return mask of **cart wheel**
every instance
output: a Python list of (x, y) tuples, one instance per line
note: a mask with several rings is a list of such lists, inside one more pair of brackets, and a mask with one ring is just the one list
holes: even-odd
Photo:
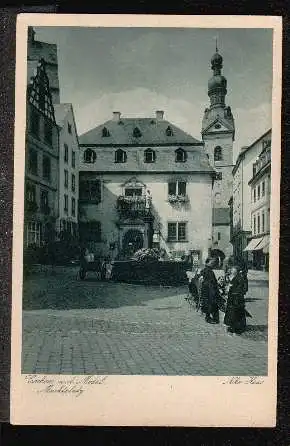
[(81, 280), (84, 280), (86, 276), (86, 272), (82, 267), (79, 272), (79, 276)]

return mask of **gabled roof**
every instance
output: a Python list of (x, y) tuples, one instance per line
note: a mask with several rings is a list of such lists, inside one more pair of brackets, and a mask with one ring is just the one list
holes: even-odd
[[(202, 134), (203, 134), (210, 131), (211, 128), (213, 128), (213, 131), (216, 132), (228, 131), (232, 131), (234, 130), (234, 126), (227, 120), (223, 119), (222, 117), (218, 116), (216, 119), (211, 122), (210, 123), (206, 128), (202, 130)], [(223, 128), (216, 130), (214, 128), (215, 125), (219, 123)]]
[[(199, 145), (203, 143), (177, 127), (166, 120), (159, 120), (155, 118), (121, 118), (118, 120), (109, 120), (104, 123), (85, 133), (78, 138), (81, 145), (147, 145), (160, 144), (184, 144)], [(138, 128), (140, 132), (140, 137), (134, 137), (134, 129)], [(108, 130), (109, 136), (106, 137), (102, 136), (104, 127)], [(172, 136), (169, 136), (166, 131), (169, 127), (172, 131)]]

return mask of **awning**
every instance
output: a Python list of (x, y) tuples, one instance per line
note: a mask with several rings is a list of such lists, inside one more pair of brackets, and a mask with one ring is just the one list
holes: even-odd
[(258, 249), (263, 249), (263, 253), (264, 251), (265, 253), (264, 248), (265, 250), (268, 246), (269, 247), (270, 240), (270, 236), (268, 235), (266, 235), (266, 237), (265, 235), (259, 245)]
[(263, 238), (262, 237), (260, 238), (252, 239), (244, 250), (245, 251), (253, 251), (261, 248), (257, 245), (259, 245)]

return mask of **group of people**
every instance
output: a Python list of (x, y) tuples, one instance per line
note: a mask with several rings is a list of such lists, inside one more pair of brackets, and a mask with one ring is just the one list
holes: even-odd
[(193, 276), (189, 280), (189, 293), (194, 300), (197, 308), (205, 317), (206, 322), (212, 324), (218, 324), (220, 321), (220, 311), (224, 313), (224, 318), (223, 323), (226, 325), (228, 334), (242, 334), (246, 328), (246, 318), (251, 316), (245, 308), (245, 296), (248, 290), (247, 270), (242, 261), (232, 261), (227, 264), (224, 271), (224, 276), (217, 278), (213, 270), (216, 262), (215, 258), (208, 258), (203, 269), (195, 271)]

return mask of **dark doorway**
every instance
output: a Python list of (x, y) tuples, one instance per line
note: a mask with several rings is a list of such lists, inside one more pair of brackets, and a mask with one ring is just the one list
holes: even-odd
[(140, 230), (134, 229), (129, 229), (125, 234), (123, 238), (123, 252), (126, 257), (131, 257), (134, 253), (140, 249), (142, 249), (144, 244), (144, 240), (143, 235)]

